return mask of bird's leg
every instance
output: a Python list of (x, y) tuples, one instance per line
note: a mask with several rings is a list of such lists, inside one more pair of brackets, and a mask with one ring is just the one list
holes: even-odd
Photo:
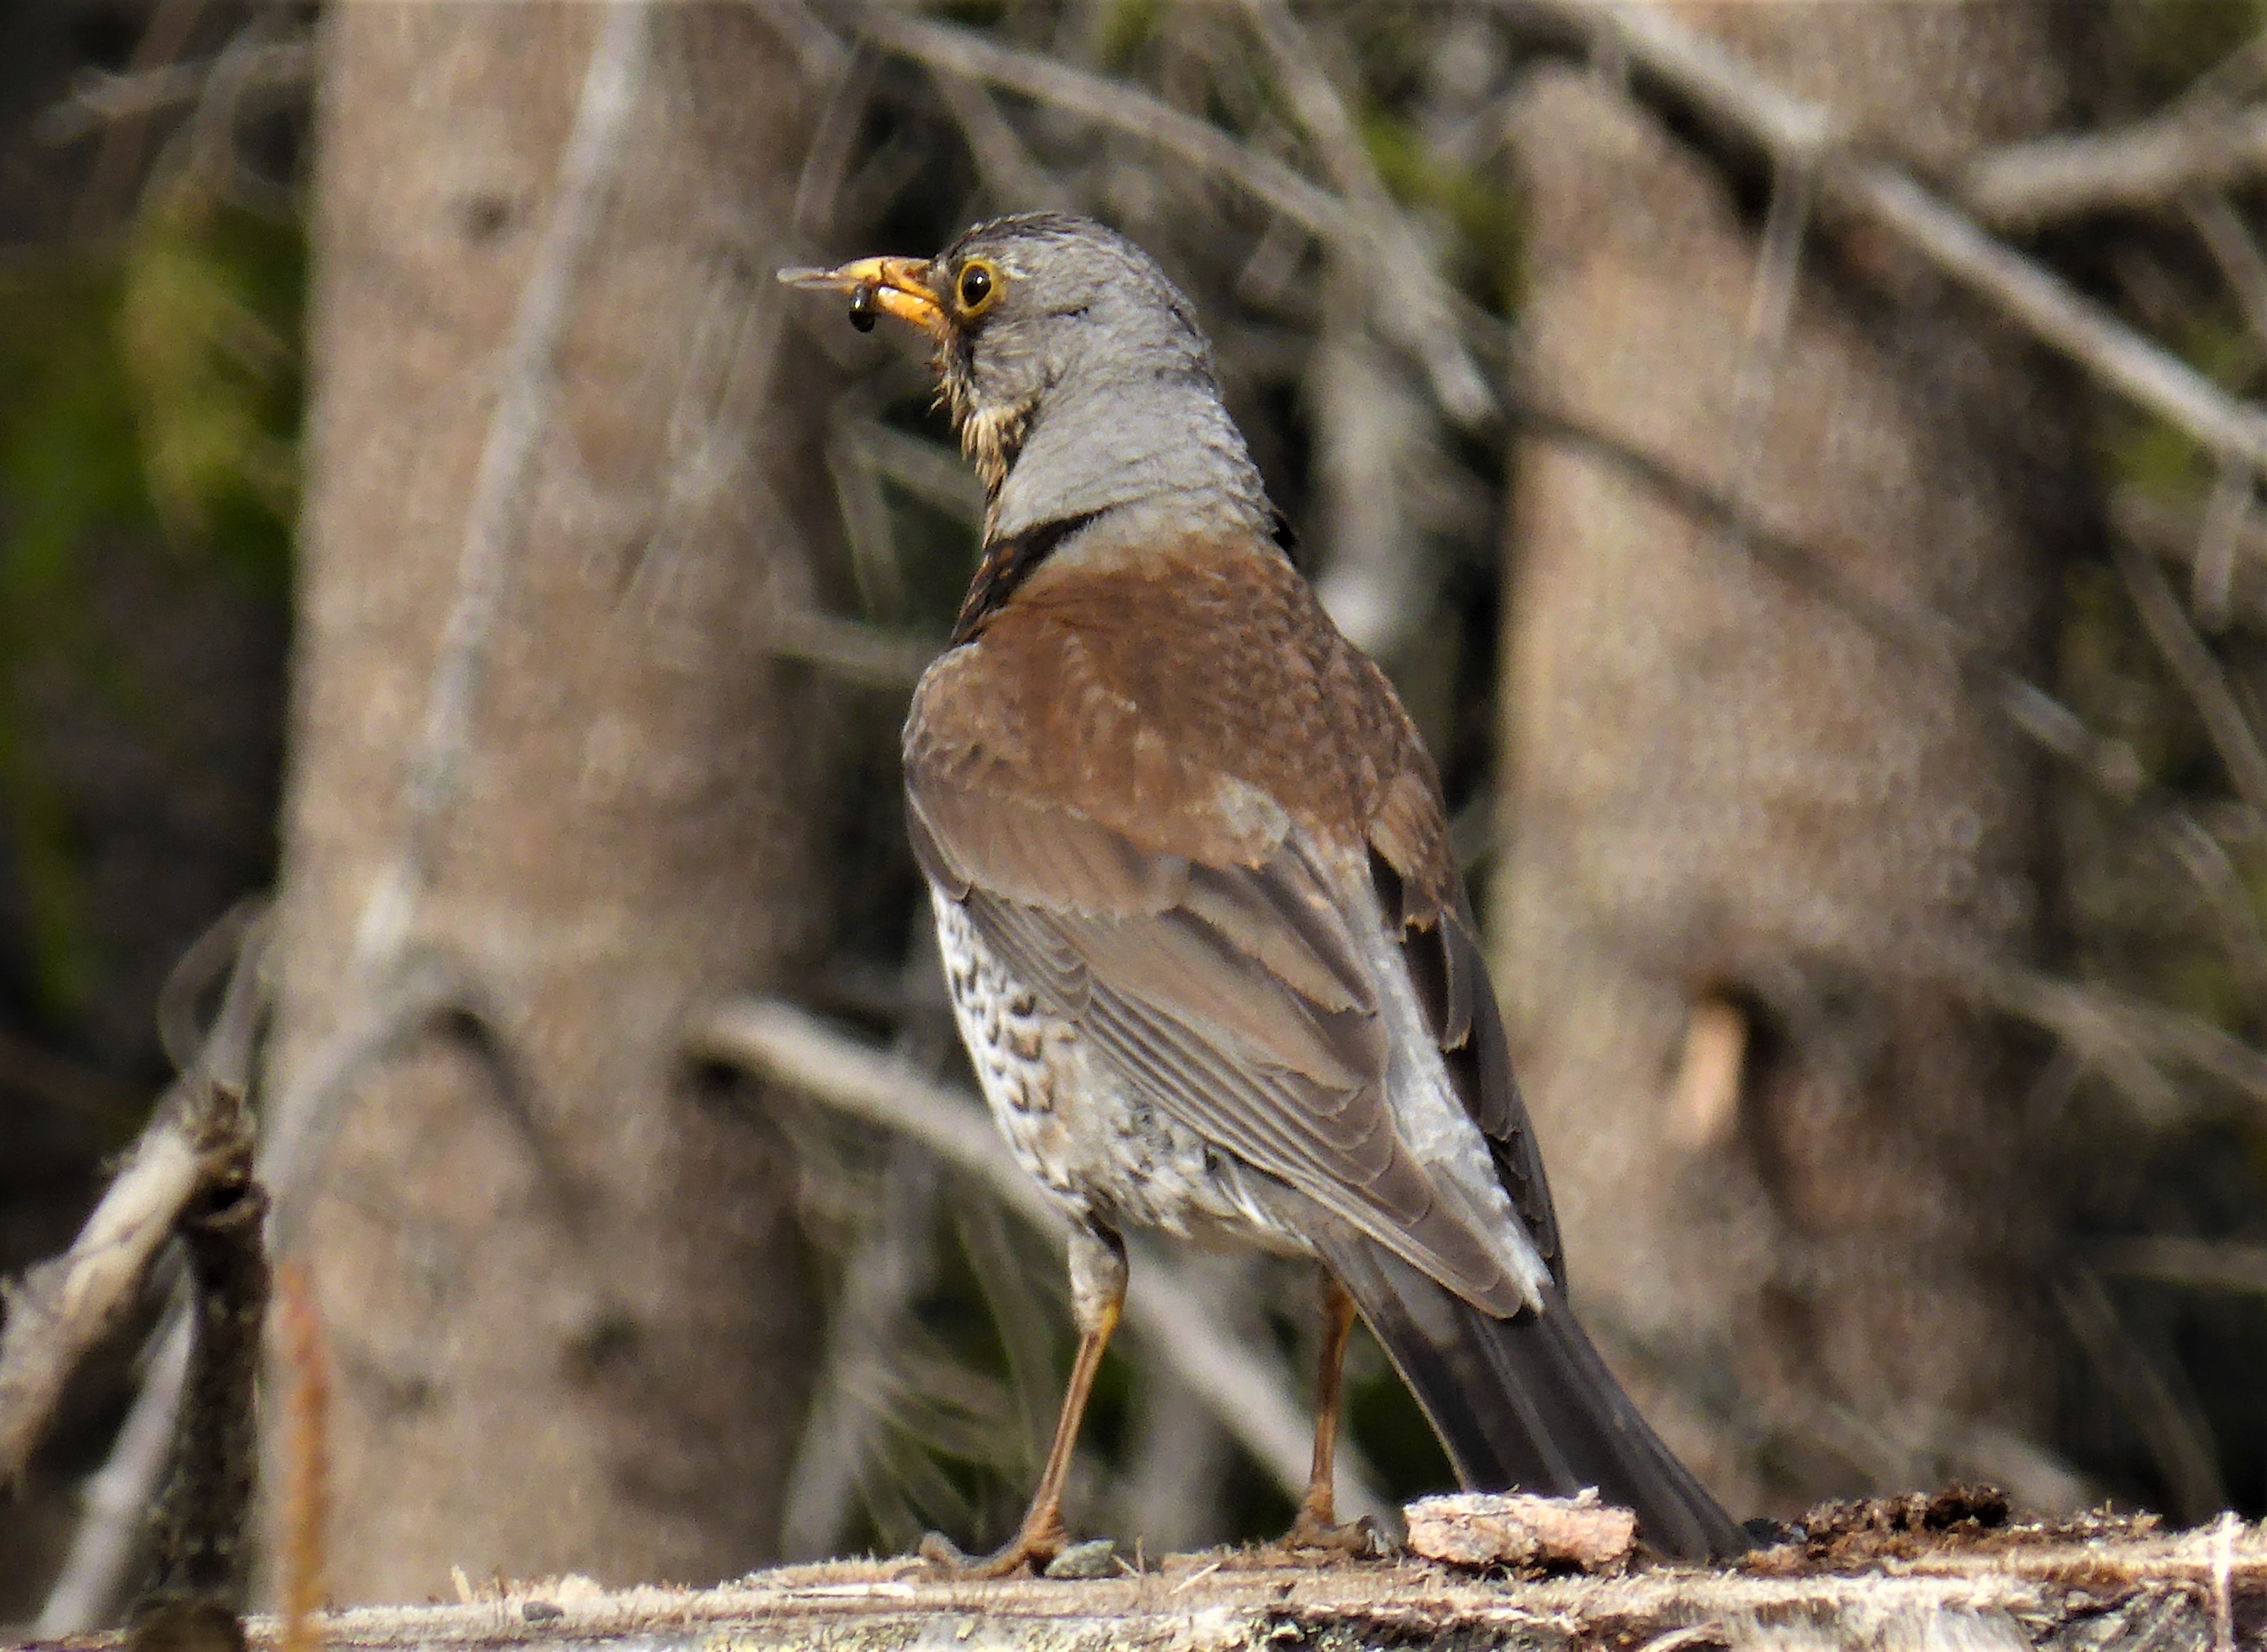
[(1120, 1318), (1128, 1277), (1124, 1244), (1116, 1233), (1098, 1226), (1075, 1229), (1069, 1246), (1069, 1268), (1075, 1318), (1081, 1339), (1045, 1465), (1019, 1531), (1008, 1545), (987, 1557), (962, 1558), (940, 1538), (925, 1539), (920, 1550), (924, 1558), (969, 1576), (1001, 1577), (1028, 1567), (1041, 1568), (1067, 1547), (1068, 1537), (1061, 1515), (1061, 1497), (1083, 1415), (1105, 1347)]
[(1360, 1552), (1369, 1546), (1369, 1530), (1361, 1522), (1340, 1524), (1335, 1519), (1334, 1464), (1340, 1412), (1344, 1362), (1356, 1314), (1354, 1301), (1333, 1274), (1325, 1267), (1320, 1275), (1324, 1325), (1319, 1353), (1314, 1438), (1309, 1484), (1285, 1544), (1291, 1547), (1324, 1547)]

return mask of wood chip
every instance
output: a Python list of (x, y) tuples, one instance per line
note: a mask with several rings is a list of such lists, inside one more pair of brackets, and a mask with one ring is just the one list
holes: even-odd
[(1405, 1507), (1408, 1549), (1423, 1557), (1461, 1566), (1572, 1565), (1593, 1572), (1617, 1568), (1627, 1560), (1634, 1546), (1636, 1518), (1632, 1511), (1602, 1503), (1595, 1490), (1585, 1490), (1571, 1500), (1517, 1494), (1464, 1494), (1426, 1498)]

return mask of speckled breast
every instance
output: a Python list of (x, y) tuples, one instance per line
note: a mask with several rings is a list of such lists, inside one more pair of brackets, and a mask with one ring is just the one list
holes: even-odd
[(1033, 991), (1009, 977), (959, 903), (933, 889), (939, 944), (957, 1022), (989, 1107), (1021, 1167), (1060, 1201), (1075, 1220), (1109, 1227), (1156, 1229), (1196, 1241), (1242, 1243), (1280, 1252), (1306, 1253), (1306, 1243), (1278, 1224), (1248, 1193), (1249, 1171), (1139, 1096), (1129, 1095), (1090, 1053), (1076, 1025), (1049, 1012)]

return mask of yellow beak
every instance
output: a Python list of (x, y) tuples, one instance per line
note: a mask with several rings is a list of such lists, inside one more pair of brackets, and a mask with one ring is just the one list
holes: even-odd
[(927, 261), (902, 257), (875, 257), (856, 261), (833, 269), (790, 268), (777, 272), (782, 283), (803, 290), (840, 291), (852, 297), (852, 320), (870, 328), (872, 312), (877, 309), (914, 325), (936, 339), (944, 336), (947, 317), (939, 298), (926, 282)]

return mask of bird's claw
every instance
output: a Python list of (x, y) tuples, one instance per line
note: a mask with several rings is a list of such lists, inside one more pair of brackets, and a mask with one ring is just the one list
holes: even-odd
[(1037, 1575), (1068, 1546), (1067, 1534), (1058, 1523), (1052, 1530), (1025, 1528), (1001, 1548), (987, 1555), (970, 1556), (941, 1532), (925, 1533), (916, 1548), (917, 1556), (933, 1568), (950, 1576), (972, 1579), (997, 1579), (1025, 1573)]
[(1356, 1558), (1376, 1558), (1388, 1553), (1391, 1546), (1376, 1520), (1368, 1515), (1344, 1523), (1332, 1522), (1302, 1508), (1294, 1524), (1276, 1546), (1290, 1551), (1324, 1551)]

